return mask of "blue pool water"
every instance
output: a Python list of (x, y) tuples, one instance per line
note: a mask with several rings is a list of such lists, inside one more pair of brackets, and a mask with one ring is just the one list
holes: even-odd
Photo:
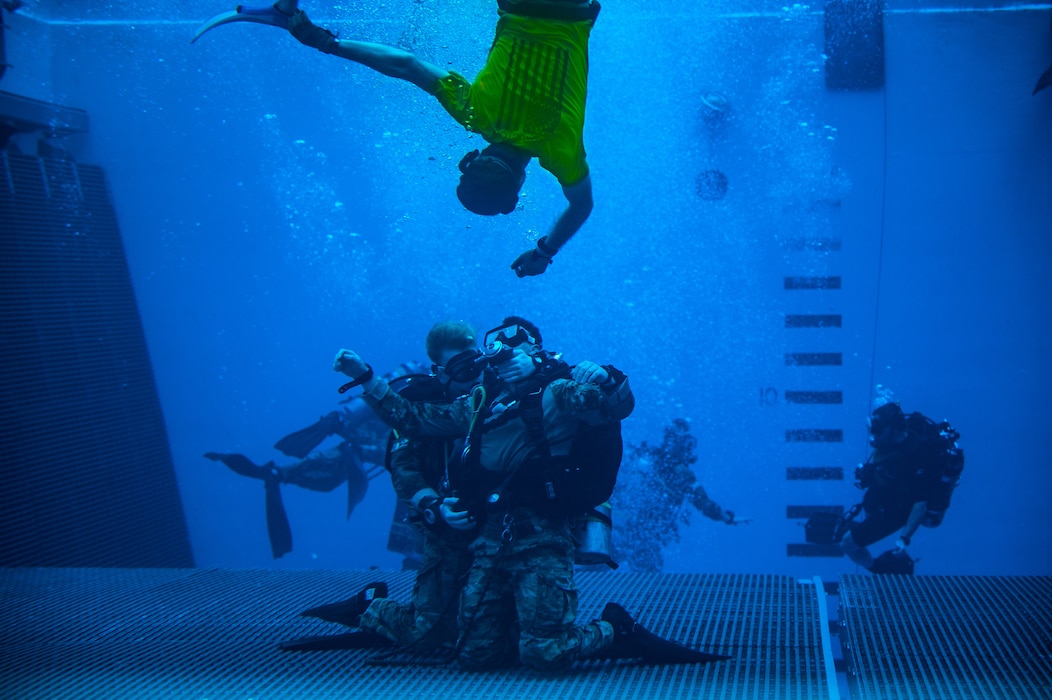
[[(756, 572), (832, 578), (857, 571), (846, 559), (789, 556), (789, 545), (804, 542), (799, 507), (856, 503), (851, 473), (866, 456), (866, 419), (878, 384), (892, 389), (905, 408), (954, 423), (968, 462), (944, 525), (914, 538), (919, 574), (1052, 574), (1052, 482), (1047, 443), (1052, 351), (1052, 90), (1030, 94), (1052, 59), (1048, 4), (889, 2), (885, 16), (886, 84), (878, 89), (827, 90), (822, 5), (722, 2), (661, 7), (638, 0), (609, 0), (593, 30), (586, 133), (596, 204), (592, 217), (543, 276), (518, 280), (507, 266), (549, 228), (565, 202), (553, 177), (531, 164), (519, 212), (487, 220), (467, 213), (453, 196), (459, 158), (480, 143), (417, 88), (301, 46), (276, 29), (253, 25), (222, 27), (189, 44), (197, 24), (227, 7), (221, 2), (107, 2), (34, 2), (7, 16), (7, 68), (0, 90), (87, 110), (91, 128), (68, 143), (79, 159), (105, 168), (148, 345), (195, 563), (201, 567), (399, 568), (402, 557), (385, 549), (395, 496), (385, 476), (374, 479), (362, 504), (345, 519), (346, 494), (283, 489), (296, 548), (275, 562), (265, 535), (262, 487), (202, 458), (207, 451), (240, 452), (259, 462), (290, 462), (271, 447), (277, 439), (333, 410), (340, 399), (331, 363), (338, 348), (353, 348), (383, 371), (424, 356), (423, 337), (438, 319), (464, 319), (485, 330), (510, 313), (532, 318), (567, 359), (611, 362), (630, 375), (638, 406), (623, 430), (629, 444), (660, 441), (664, 425), (683, 417), (698, 440), (695, 473), (713, 499), (754, 522), (730, 528), (691, 512), (663, 553), (666, 572)], [(350, 37), (398, 45), (471, 78), (484, 62), (496, 15), (491, 1), (392, 0), (384, 4), (303, 2), (315, 21)], [(788, 480), (790, 467), (840, 467), (845, 480)], [(794, 403), (792, 392), (840, 393), (838, 403)], [(836, 441), (795, 441), (796, 430), (842, 431)], [(787, 317), (836, 315), (839, 325), (795, 326)], [(833, 364), (800, 365), (796, 353), (837, 356)], [(712, 119), (713, 96), (726, 100), (720, 119)]]

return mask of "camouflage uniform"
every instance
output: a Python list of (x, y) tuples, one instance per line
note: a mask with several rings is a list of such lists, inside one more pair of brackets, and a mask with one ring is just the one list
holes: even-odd
[[(482, 510), (479, 497), (485, 493), (475, 490), (476, 502), (470, 509), (483, 524), (471, 548), (474, 557), (461, 598), (459, 660), (466, 669), (482, 669), (498, 663), (504, 658), (504, 642), (517, 616), (519, 626), (518, 651), (522, 664), (544, 670), (559, 670), (613, 643), (613, 626), (603, 621), (576, 626), (577, 593), (573, 577), (574, 544), (567, 518), (547, 516), (528, 508)], [(608, 388), (558, 378), (545, 386), (541, 399), (544, 434), (554, 454), (567, 453), (581, 421), (598, 424), (622, 420), (632, 411), (634, 400), (625, 375), (608, 368), (618, 379)], [(446, 404), (415, 404), (382, 386), (375, 396), (365, 397), (380, 417), (397, 430), (408, 435), (467, 435), (471, 422), (471, 400), (467, 396)], [(484, 489), (501, 481), (532, 457), (533, 451), (524, 422), (515, 417), (484, 433), (479, 450), (480, 472), (471, 476), (470, 483)], [(488, 411), (489, 415), (511, 414), (513, 403), (503, 411)], [(500, 403), (500, 395), (486, 409)], [(502, 501), (514, 502), (514, 493)]]
[[(457, 635), (456, 619), (458, 598), (471, 562), (469, 547), (473, 534), (459, 532), (447, 527), (428, 528), (418, 519), (410, 518), (414, 526), (422, 534), (422, 557), (414, 585), (411, 603), (407, 605), (385, 598), (375, 599), (361, 617), (360, 628), (387, 637), (408, 652), (425, 653), (440, 649), (454, 653)], [(399, 499), (411, 504), (415, 495), (426, 489), (440, 491), (450, 453), (463, 447), (448, 439), (421, 438), (407, 439), (395, 433), (392, 437), (389, 468), (395, 492)], [(442, 391), (437, 382), (428, 386), (434, 391)], [(423, 390), (418, 388), (410, 395), (421, 396)], [(436, 394), (423, 394), (432, 397)]]
[(502, 517), (489, 517), (472, 546), (474, 560), (461, 597), (459, 625), (461, 631), (459, 661), (464, 669), (481, 670), (500, 665), (506, 653), (504, 641), (515, 621), (519, 623), (518, 652), (522, 664), (542, 670), (563, 670), (580, 658), (586, 657), (610, 645), (613, 640), (613, 631), (608, 623), (593, 622), (583, 625), (576, 624), (578, 597), (573, 574), (574, 544), (567, 519), (546, 517), (530, 509), (518, 508)]
[(472, 560), (467, 544), (470, 538), (455, 538), (425, 531), (421, 565), (417, 574), (410, 604), (399, 603), (389, 598), (379, 598), (373, 601), (361, 617), (360, 628), (384, 636), (409, 651), (424, 653), (442, 649), (452, 654), (455, 650), (457, 635), (456, 619), (458, 598), (467, 572)]

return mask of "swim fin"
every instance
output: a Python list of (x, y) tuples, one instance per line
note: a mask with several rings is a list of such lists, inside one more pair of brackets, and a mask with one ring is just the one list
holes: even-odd
[(1032, 95), (1035, 95), (1042, 90), (1052, 85), (1052, 66), (1050, 66), (1040, 77), (1033, 91)]
[(213, 461), (219, 461), (237, 474), (245, 477), (254, 478), (266, 481), (275, 475), (271, 468), (273, 464), (261, 466), (257, 465), (243, 455), (232, 453), (224, 453), (208, 452), (202, 456)]
[(283, 651), (319, 651), (349, 649), (363, 649), (387, 647), (393, 644), (389, 639), (373, 633), (359, 630), (341, 634), (304, 637), (280, 642), (278, 646)]
[(617, 659), (621, 658), (640, 659), (646, 663), (657, 664), (682, 664), (705, 663), (730, 659), (729, 656), (705, 653), (687, 647), (673, 641), (661, 638), (647, 630), (632, 618), (623, 607), (615, 603), (608, 603), (602, 614), (602, 619), (613, 624), (615, 631), (615, 639), (613, 644), (591, 658)]
[(373, 601), (378, 598), (386, 598), (388, 594), (387, 584), (383, 582), (375, 582), (369, 584), (355, 596), (346, 600), (320, 606), (303, 611), (300, 616), (311, 617), (357, 629), (360, 623), (361, 616)]
[(281, 558), (284, 554), (291, 552), (293, 547), (291, 530), (288, 518), (283, 503), (280, 486), (280, 481), (276, 479), (268, 479), (264, 481), (265, 491), (265, 500), (268, 537), (272, 550), (273, 559)]
[(302, 459), (308, 456), (313, 449), (329, 436), (337, 432), (341, 428), (339, 412), (333, 411), (319, 419), (315, 424), (289, 434), (282, 438), (274, 444), (275, 448), (289, 456)]
[(205, 33), (218, 26), (235, 22), (251, 22), (273, 26), (283, 29), (288, 29), (289, 16), (281, 12), (274, 6), (256, 7), (249, 7), (242, 5), (238, 5), (235, 10), (218, 14), (201, 25), (191, 40), (192, 44)]
[(917, 560), (912, 559), (904, 549), (900, 551), (892, 549), (885, 552), (875, 559), (869, 570), (874, 574), (910, 575), (914, 575), (915, 563)]

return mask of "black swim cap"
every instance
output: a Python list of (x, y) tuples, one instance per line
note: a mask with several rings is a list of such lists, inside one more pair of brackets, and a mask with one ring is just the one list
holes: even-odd
[(905, 427), (906, 419), (899, 404), (894, 402), (890, 402), (882, 405), (874, 410), (869, 420), (870, 444), (877, 449), (886, 449), (893, 446), (896, 441), (896, 434)]
[(466, 154), (459, 165), (462, 174), (457, 189), (457, 196), (465, 208), (474, 213), (486, 216), (494, 216), (498, 214), (508, 214), (515, 210), (518, 200), (518, 194), (525, 179), (525, 168), (530, 156), (523, 158), (514, 153), (510, 147), (490, 146), (480, 154), (477, 150)]

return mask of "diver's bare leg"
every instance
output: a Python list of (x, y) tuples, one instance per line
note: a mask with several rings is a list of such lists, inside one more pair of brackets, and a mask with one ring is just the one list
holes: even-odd
[(410, 82), (426, 91), (430, 91), (438, 81), (448, 75), (448, 71), (420, 59), (411, 53), (395, 47), (375, 43), (352, 40), (338, 40), (333, 48), (332, 54), (361, 64), (385, 75)]
[(874, 560), (868, 549), (857, 544), (853, 539), (849, 531), (841, 542), (841, 548), (844, 554), (855, 563), (869, 570), (873, 566)]

